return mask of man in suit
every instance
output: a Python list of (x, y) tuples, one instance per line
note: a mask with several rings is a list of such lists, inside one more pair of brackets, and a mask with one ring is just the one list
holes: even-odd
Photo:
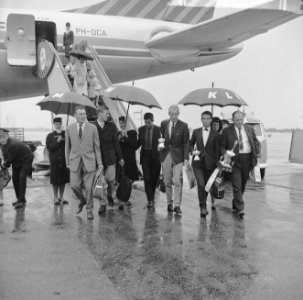
[(207, 205), (206, 203), (208, 194), (205, 190), (205, 186), (212, 173), (216, 167), (216, 164), (219, 159), (220, 154), (219, 133), (211, 128), (212, 116), (211, 112), (205, 110), (201, 115), (202, 127), (198, 128), (194, 130), (190, 141), (190, 145), (191, 151), (196, 150), (197, 157), (194, 155), (192, 159), (192, 165), (193, 169), (197, 182), (198, 196), (199, 200), (200, 212), (200, 216), (205, 218), (208, 214)]
[(139, 127), (139, 137), (137, 145), (137, 148), (141, 147), (140, 158), (140, 164), (142, 165), (145, 190), (147, 197), (148, 204), (147, 205), (148, 208), (154, 208), (154, 195), (156, 187), (160, 172), (161, 166), (159, 159), (158, 144), (158, 139), (161, 137), (160, 132), (160, 128), (154, 124), (154, 117), (152, 113), (146, 113), (144, 116), (145, 126)]
[[(99, 170), (103, 168), (100, 150), (100, 144), (97, 129), (95, 125), (89, 123), (86, 118), (86, 112), (84, 107), (79, 105), (75, 107), (75, 111), (74, 116), (77, 122), (70, 125), (66, 130), (65, 157), (67, 166), (70, 170), (70, 178), (71, 188), (80, 201), (77, 212), (78, 215), (86, 204), (87, 216), (88, 219), (93, 219), (93, 184), (95, 176), (96, 166)], [(82, 186), (84, 186), (86, 196), (85, 198), (82, 192)]]
[(239, 142), (238, 143), (234, 151), (236, 155), (232, 158), (233, 164), (231, 178), (233, 190), (233, 210), (237, 212), (240, 218), (243, 218), (244, 214), (244, 203), (243, 196), (245, 189), (246, 183), (249, 177), (249, 173), (253, 167), (257, 164), (257, 159), (260, 155), (260, 145), (253, 128), (248, 125), (244, 124), (243, 120), (244, 116), (242, 112), (238, 111), (235, 111), (232, 116), (234, 124), (223, 130), (221, 137), (221, 153), (225, 154), (226, 151), (233, 148), (235, 141)]
[(9, 168), (12, 164), (12, 179), (16, 197), (17, 201), (12, 203), (16, 209), (25, 207), (26, 202), (26, 198), (25, 198), (27, 182), (27, 177), (31, 175), (32, 171), (32, 164), (34, 156), (30, 148), (25, 144), (16, 139), (9, 136), (9, 131), (0, 127), (0, 144), (3, 155), (4, 161), (0, 167), (4, 169)]
[[(165, 186), (166, 186), (167, 208), (168, 212), (174, 212), (177, 214), (181, 214), (182, 212), (180, 207), (182, 198), (183, 174), (182, 175), (183, 165), (189, 168), (189, 132), (187, 124), (178, 119), (179, 117), (179, 108), (176, 104), (169, 107), (169, 119), (161, 122), (160, 133), (165, 140), (163, 149), (160, 149), (160, 161), (162, 164)], [(172, 185), (174, 185), (174, 201), (172, 198)]]
[[(110, 206), (114, 206), (114, 201), (112, 195), (114, 187), (116, 175), (116, 164), (118, 161), (122, 167), (124, 165), (124, 161), (122, 157), (122, 152), (119, 145), (117, 129), (115, 123), (107, 121), (110, 117), (109, 108), (103, 104), (98, 108), (98, 119), (93, 123), (97, 128), (99, 137), (102, 160), (104, 167), (105, 174), (105, 179), (107, 183), (107, 201)], [(98, 212), (100, 216), (106, 212), (106, 199), (104, 196), (100, 201), (100, 206)], [(124, 207), (121, 203), (119, 207), (122, 210)]]

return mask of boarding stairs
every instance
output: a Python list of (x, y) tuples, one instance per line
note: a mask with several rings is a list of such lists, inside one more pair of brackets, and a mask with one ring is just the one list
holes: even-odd
[[(58, 54), (52, 43), (51, 43), (46, 40), (42, 40), (38, 45), (37, 51), (38, 55), (37, 68), (36, 72), (38, 77), (47, 79), (49, 94), (58, 93), (73, 92), (73, 87)], [(88, 50), (94, 59), (91, 62), (97, 78), (101, 82), (103, 101), (109, 108), (111, 116), (118, 128), (119, 128), (118, 121), (119, 116), (126, 115), (127, 111), (124, 105), (121, 101), (115, 101), (107, 97), (107, 92), (115, 88), (112, 84), (103, 67), (96, 51), (92, 46), (88, 46)], [(127, 128), (136, 130), (137, 126), (130, 116), (127, 117)]]

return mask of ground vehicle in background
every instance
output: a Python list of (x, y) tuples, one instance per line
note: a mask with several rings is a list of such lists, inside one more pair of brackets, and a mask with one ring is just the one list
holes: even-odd
[(256, 135), (258, 139), (261, 144), (261, 156), (258, 160), (258, 166), (259, 164), (261, 177), (263, 179), (265, 175), (265, 171), (267, 166), (267, 137), (263, 123), (258, 119), (250, 117), (245, 118), (245, 123), (253, 127)]

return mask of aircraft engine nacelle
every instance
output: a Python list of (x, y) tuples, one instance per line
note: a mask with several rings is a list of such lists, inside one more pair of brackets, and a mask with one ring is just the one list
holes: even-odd
[(153, 38), (158, 38), (163, 37), (170, 34), (171, 33), (175, 31), (175, 29), (167, 26), (158, 26), (160, 27), (156, 27), (150, 34), (150, 40), (155, 39)]
[[(166, 47), (168, 48), (160, 47), (151, 47), (150, 49), (151, 53), (155, 58), (161, 62), (166, 63), (170, 63), (179, 62), (183, 59), (188, 57), (189, 56), (197, 56), (199, 53), (199, 49), (191, 48), (193, 47), (186, 48), (182, 48), (176, 49), (176, 47)], [(160, 26), (156, 28), (150, 33), (150, 42), (154, 39), (164, 37), (170, 34), (175, 31), (177, 30), (173, 28), (166, 26)]]

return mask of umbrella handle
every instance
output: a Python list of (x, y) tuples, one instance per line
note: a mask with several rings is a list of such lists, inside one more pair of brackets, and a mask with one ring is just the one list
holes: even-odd
[(69, 102), (68, 112), (66, 124), (66, 129), (68, 126), (69, 118), (70, 108), (70, 104)]
[(128, 105), (126, 115), (126, 119), (125, 123), (127, 124), (128, 115), (129, 111), (130, 103), (128, 103)]

